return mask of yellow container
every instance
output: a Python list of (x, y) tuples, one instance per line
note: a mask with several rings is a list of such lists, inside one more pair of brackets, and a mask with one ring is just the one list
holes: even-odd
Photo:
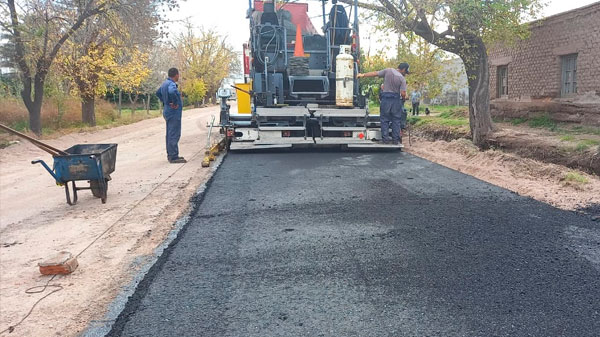
[[(250, 95), (246, 93), (236, 89), (237, 100), (238, 106), (238, 114), (251, 114), (251, 99)], [(250, 92), (252, 87), (252, 82), (248, 83), (236, 83), (235, 86), (246, 91)]]

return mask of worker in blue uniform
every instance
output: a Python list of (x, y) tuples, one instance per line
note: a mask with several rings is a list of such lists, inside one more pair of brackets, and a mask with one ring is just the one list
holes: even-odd
[(181, 135), (181, 129), (182, 109), (183, 105), (181, 93), (178, 89), (179, 71), (175, 68), (168, 69), (168, 78), (165, 80), (157, 91), (156, 94), (163, 105), (163, 116), (166, 122), (166, 142), (167, 158), (170, 163), (187, 163), (184, 158), (179, 156), (178, 142), (179, 142)]

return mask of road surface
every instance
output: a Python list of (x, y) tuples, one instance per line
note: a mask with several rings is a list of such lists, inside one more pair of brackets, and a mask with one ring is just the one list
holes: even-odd
[(600, 336), (600, 224), (584, 216), (554, 208), (405, 153), (303, 153), (230, 153), (214, 177), (193, 219), (145, 278), (112, 329), (110, 336), (437, 336)]

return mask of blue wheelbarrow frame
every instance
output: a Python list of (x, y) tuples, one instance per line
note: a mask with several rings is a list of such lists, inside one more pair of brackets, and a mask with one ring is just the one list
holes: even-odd
[[(32, 164), (40, 163), (53, 177), (58, 185), (65, 187), (66, 198), (69, 205), (73, 205), (77, 203), (77, 191), (89, 189), (95, 197), (100, 198), (102, 203), (106, 203), (108, 186), (108, 181), (111, 180), (110, 173), (114, 172), (115, 168), (117, 144), (78, 144), (64, 151), (69, 155), (61, 155), (53, 156), (54, 163), (52, 169), (42, 160), (38, 160), (32, 161)], [(89, 181), (90, 187), (77, 187), (75, 181)], [(71, 192), (69, 192), (69, 181), (72, 185)]]

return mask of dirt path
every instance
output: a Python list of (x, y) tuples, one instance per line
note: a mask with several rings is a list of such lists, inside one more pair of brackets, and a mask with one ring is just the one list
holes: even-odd
[[(591, 206), (595, 208), (600, 204), (600, 180), (598, 176), (589, 174), (563, 166), (546, 163), (497, 150), (479, 151), (469, 140), (461, 139), (450, 141), (429, 141), (419, 137), (415, 137), (411, 146), (406, 147), (406, 151), (453, 169), (473, 176), (487, 182), (566, 210), (576, 210)], [(575, 174), (585, 180), (583, 183), (566, 179), (569, 174)]]
[[(76, 336), (93, 320), (101, 319), (108, 304), (124, 284), (129, 282), (140, 258), (149, 254), (162, 242), (176, 220), (187, 208), (189, 199), (201, 184), (207, 180), (212, 170), (201, 167), (208, 129), (206, 125), (212, 115), (218, 115), (218, 107), (184, 111), (182, 137), (180, 144), (180, 154), (188, 159), (188, 164), (169, 164), (166, 160), (164, 139), (165, 127), (162, 118), (150, 119), (138, 123), (92, 133), (71, 134), (48, 142), (53, 146), (64, 149), (78, 143), (119, 143), (116, 168), (110, 183), (107, 203), (103, 204), (88, 191), (80, 191), (78, 205), (68, 206), (65, 201), (64, 188), (56, 186), (50, 175), (40, 165), (30, 165), (31, 160), (41, 158), (51, 165), (53, 158), (25, 141), (0, 151), (0, 331), (18, 322), (30, 309), (37, 300), (52, 290), (39, 294), (25, 294), (26, 289), (46, 283), (50, 278), (39, 275), (37, 263), (63, 249), (79, 256), (79, 267), (72, 275), (56, 277), (51, 283), (62, 286), (63, 290), (53, 294), (38, 304), (27, 320), (15, 329), (11, 336)], [(114, 224), (112, 228), (98, 240), (93, 241)]]

